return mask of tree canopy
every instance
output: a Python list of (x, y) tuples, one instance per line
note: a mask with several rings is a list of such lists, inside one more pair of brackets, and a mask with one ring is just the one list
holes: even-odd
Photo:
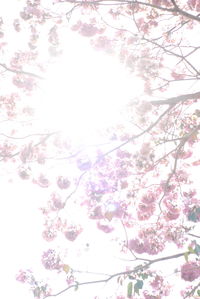
[[(9, 178), (15, 176), (26, 184), (33, 183), (33, 188), (41, 188), (42, 195), (40, 212), (44, 220), (44, 227), (40, 227), (42, 236), (47, 243), (48, 249), (41, 253), (41, 265), (46, 271), (46, 276), (40, 278), (31, 269), (32, 265), (26, 265), (29, 270), (20, 269), (16, 276), (17, 280), (27, 285), (35, 298), (70, 296), (77, 290), (78, 297), (132, 299), (158, 299), (174, 296), (180, 298), (200, 298), (200, 245), (199, 238), (200, 206), (198, 173), (200, 164), (199, 151), (200, 110), (199, 106), (200, 92), (199, 88), (200, 70), (199, 54), (200, 46), (200, 2), (196, 0), (143, 0), (98, 0), (90, 1), (68, 0), (24, 0), (16, 2), (11, 15), (0, 15), (0, 45), (1, 57), (0, 64), (2, 89), (0, 99), (1, 115), (1, 142), (0, 155), (3, 173)], [(99, 87), (94, 98), (94, 106), (100, 107), (101, 97), (105, 96), (107, 87), (121, 84), (113, 77), (107, 78), (107, 86), (103, 85), (97, 68), (92, 75), (91, 80), (87, 80), (87, 66), (90, 62), (88, 56), (82, 71), (83, 82), (76, 81), (77, 73), (66, 79), (66, 94), (71, 102), (78, 89), (83, 94), (82, 103), (76, 102), (73, 112), (79, 111), (76, 121), (61, 130), (57, 129), (56, 122), (59, 117), (52, 119), (52, 126), (37, 121), (37, 111), (42, 107), (42, 96), (40, 92), (45, 81), (50, 85), (47, 80), (49, 67), (62, 59), (63, 52), (67, 46), (66, 41), (69, 34), (73, 40), (81, 36), (89, 42), (92, 48), (108, 57), (116, 57), (133, 78), (132, 83), (133, 96), (123, 108), (122, 115), (118, 120), (97, 130), (99, 141), (92, 144), (77, 143), (73, 138), (73, 126), (77, 123), (77, 130), (81, 130), (87, 117), (79, 119), (84, 109), (91, 110), (90, 103), (86, 105), (87, 96), (96, 81)], [(60, 105), (59, 98), (64, 91), (55, 89), (56, 105)], [(108, 293), (95, 292), (96, 285), (103, 285)], [(59, 69), (54, 78), (55, 84), (63, 79)], [(49, 103), (45, 101), (44, 118), (53, 100), (49, 97)], [(111, 253), (118, 257), (107, 269)], [(75, 263), (76, 259), (86, 265), (85, 271)], [(89, 295), (83, 285), (93, 289), (93, 295)], [(74, 48), (74, 55), (83, 50)], [(93, 269), (94, 262), (98, 262), (98, 269)], [(98, 95), (101, 89), (105, 90), (105, 94)], [(106, 101), (111, 102), (112, 92)], [(142, 82), (142, 92), (137, 82)]]

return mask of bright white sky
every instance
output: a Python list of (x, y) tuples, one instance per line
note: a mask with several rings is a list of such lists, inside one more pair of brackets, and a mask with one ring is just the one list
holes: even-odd
[[(86, 141), (90, 143), (94, 141), (94, 129), (102, 128), (111, 121), (116, 121), (121, 108), (130, 98), (136, 85), (131, 77), (124, 71), (115, 58), (105, 56), (92, 50), (84, 39), (74, 34), (69, 34), (64, 55), (56, 65), (50, 67), (47, 80), (42, 84), (38, 97), (34, 99), (37, 107), (41, 109), (41, 121), (36, 123), (34, 128), (48, 127), (61, 130), (67, 130), (78, 142)], [(43, 189), (16, 178), (10, 183), (1, 170), (1, 180), (0, 185), (2, 197), (0, 213), (1, 231), (0, 277), (3, 282), (1, 286), (1, 296), (5, 299), (15, 298), (26, 299), (33, 298), (32, 294), (28, 292), (28, 287), (15, 281), (15, 275), (21, 269), (33, 268), (42, 275), (40, 261), (42, 252), (45, 248), (49, 248), (52, 244), (46, 244), (41, 237), (43, 219), (38, 209), (41, 204), (41, 197), (47, 196)], [(102, 261), (96, 259), (98, 252), (107, 264), (112, 265), (112, 271), (119, 271), (119, 260), (110, 261), (109, 257), (113, 255), (113, 250), (118, 251), (110, 246), (110, 242), (106, 242), (105, 233), (99, 232), (98, 240), (91, 244), (92, 248), (84, 258), (84, 263), (81, 267), (77, 263), (77, 269), (87, 270), (88, 263), (95, 265), (93, 271), (104, 272), (105, 268)], [(13, 17), (15, 17), (19, 2), (11, 0), (0, 6), (2, 15), (7, 15), (7, 22), (12, 22)], [(84, 233), (75, 245), (81, 251), (85, 245), (86, 241)], [(78, 292), (69, 298), (79, 298), (80, 293)], [(90, 288), (93, 293), (95, 288), (88, 287), (87, 292), (88, 299)], [(73, 255), (69, 264), (76, 264)], [(15, 45), (16, 41), (9, 35), (10, 41)], [(88, 224), (89, 232), (93, 234), (92, 230)], [(104, 243), (104, 255), (101, 244)], [(141, 92), (138, 88), (138, 80), (137, 85), (137, 92)], [(40, 107), (43, 100), (43, 109)], [(82, 278), (87, 280), (87, 276)]]

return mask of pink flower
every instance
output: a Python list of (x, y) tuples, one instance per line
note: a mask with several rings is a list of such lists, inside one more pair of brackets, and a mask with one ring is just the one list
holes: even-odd
[(42, 263), (44, 267), (48, 270), (55, 270), (60, 268), (60, 259), (58, 255), (56, 254), (55, 250), (51, 249), (49, 249), (49, 250), (43, 253), (42, 258)]
[(59, 176), (57, 180), (57, 184), (60, 189), (65, 189), (69, 188), (70, 184), (70, 181), (66, 178), (62, 176)]
[(161, 276), (157, 275), (156, 276), (152, 282), (150, 283), (153, 288), (157, 290), (161, 289), (162, 287), (163, 282), (163, 278)]
[(94, 45), (95, 49), (98, 50), (103, 50), (109, 53), (112, 53), (113, 49), (113, 44), (112, 40), (110, 40), (107, 36), (101, 35), (95, 40)]
[(196, 9), (196, 11), (200, 11), (200, 5), (199, 1), (195, 0), (188, 0), (188, 5), (191, 7), (189, 8)]
[(22, 167), (19, 171), (18, 173), (20, 177), (20, 178), (25, 180), (30, 178), (31, 171), (30, 167), (26, 168)]
[(189, 174), (182, 170), (179, 171), (177, 171), (176, 175), (179, 182), (186, 183), (188, 182)]
[(13, 22), (14, 29), (18, 32), (22, 31), (21, 30), (20, 23), (19, 19), (15, 19)]
[(102, 219), (104, 217), (102, 211), (101, 207), (100, 206), (96, 206), (98, 207), (95, 207), (93, 211), (92, 210), (89, 216), (89, 218), (94, 219)]
[(120, 204), (117, 202), (113, 202), (109, 203), (106, 207), (106, 213), (111, 214), (112, 214), (113, 217), (121, 218), (124, 214), (124, 211)]
[(128, 158), (128, 160), (131, 156), (131, 155), (128, 151), (124, 151), (120, 149), (119, 149), (116, 154), (117, 154), (117, 157), (121, 158), (119, 159)]
[(67, 277), (66, 281), (68, 285), (74, 284), (75, 280), (74, 276), (73, 275), (69, 275), (71, 276)]
[(68, 229), (64, 234), (66, 238), (70, 241), (74, 241), (78, 236), (81, 232), (83, 230), (81, 229), (77, 229), (76, 227), (72, 227)]
[(145, 247), (144, 242), (142, 242), (138, 239), (134, 239), (130, 240), (128, 244), (128, 248), (135, 251), (136, 253), (141, 254), (145, 252)]
[(39, 177), (37, 182), (39, 186), (45, 188), (49, 187), (50, 182), (49, 181), (42, 173)]
[(191, 150), (190, 152), (189, 149), (186, 153), (186, 151), (181, 152), (179, 156), (179, 158), (184, 159), (190, 158), (192, 155), (193, 154)]
[(148, 156), (149, 155), (151, 151), (151, 147), (150, 143), (146, 143), (148, 142), (144, 143), (143, 142), (141, 149), (140, 150), (140, 154), (143, 156)]
[(169, 209), (165, 214), (165, 218), (168, 220), (174, 220), (178, 218), (180, 214), (179, 210), (177, 209)]
[(17, 276), (16, 274), (16, 280), (23, 283), (30, 283), (30, 284), (35, 281), (34, 277), (31, 270), (29, 270), (23, 271), (25, 270), (20, 270), (18, 274)]
[(142, 202), (146, 204), (150, 204), (154, 202), (155, 202), (157, 194), (155, 194), (151, 192), (147, 193), (149, 194), (143, 196), (141, 200)]
[(198, 161), (195, 161), (191, 164), (194, 166), (199, 166), (200, 164), (200, 160), (196, 160)]
[(104, 224), (101, 224), (99, 221), (97, 224), (98, 229), (102, 230), (103, 232), (108, 233), (112, 232), (114, 229), (112, 226)]
[(155, 207), (154, 208), (154, 204), (150, 203), (152, 204), (149, 204), (139, 203), (138, 208), (139, 211), (137, 212), (141, 213), (145, 212), (143, 213), (148, 213), (152, 214), (153, 211)]
[(150, 255), (157, 255), (159, 251), (160, 252), (163, 251), (164, 247), (165, 247), (164, 243), (159, 242), (161, 241), (153, 240), (148, 241), (148, 239), (145, 243), (145, 252), (149, 254)]
[(20, 270), (18, 275), (16, 276), (16, 280), (20, 282), (25, 283), (27, 279), (27, 273), (24, 271)]
[(199, 266), (194, 262), (187, 262), (189, 263), (185, 263), (181, 268), (181, 278), (186, 281), (190, 281), (190, 282), (196, 279), (200, 276), (200, 266)]
[(140, 203), (139, 203), (137, 211), (138, 219), (141, 220), (145, 220), (149, 219), (152, 215), (155, 209), (155, 207), (154, 203), (152, 203), (148, 204), (150, 203), (147, 204), (142, 202)]
[(71, 30), (75, 31), (79, 30), (81, 26), (83, 23), (79, 20), (76, 24), (72, 25)]
[(20, 153), (20, 158), (23, 163), (25, 163), (28, 161), (26, 160), (31, 160), (33, 156), (33, 148), (31, 143), (29, 144), (23, 148), (21, 152)]
[(79, 32), (80, 34), (87, 37), (91, 37), (95, 35), (99, 32), (98, 27), (97, 29), (94, 25), (85, 23), (83, 24), (82, 25)]
[(50, 203), (51, 209), (55, 211), (55, 210), (59, 210), (63, 208), (64, 206), (64, 204), (61, 199), (60, 195), (59, 195), (56, 193), (52, 193)]
[(78, 159), (77, 162), (77, 166), (81, 171), (85, 171), (89, 170), (92, 166), (92, 165), (91, 161), (87, 158), (80, 158), (82, 159)]
[(48, 241), (53, 241), (56, 237), (57, 236), (56, 232), (49, 229), (44, 231), (43, 231), (42, 235), (45, 240)]

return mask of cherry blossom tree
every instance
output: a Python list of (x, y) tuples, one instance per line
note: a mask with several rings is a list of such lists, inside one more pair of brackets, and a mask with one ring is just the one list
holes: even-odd
[[(44, 217), (43, 237), (49, 244), (49, 249), (41, 253), (41, 263), (46, 272), (47, 277), (55, 274), (62, 287), (58, 290), (57, 283), (50, 285), (44, 276), (42, 282), (32, 270), (20, 269), (16, 279), (29, 286), (35, 298), (58, 297), (72, 290), (82, 289), (82, 285), (112, 285), (112, 295), (106, 298), (133, 298), (158, 299), (168, 297), (180, 280), (179, 298), (200, 298), (200, 245), (197, 231), (200, 219), (200, 202), (197, 178), (200, 163), (198, 146), (200, 125), (199, 90), (200, 69), (198, 56), (200, 48), (199, 43), (200, 2), (196, 0), (146, 0), (142, 1), (116, 0), (96, 0), (92, 1), (66, 0), (56, 1), (28, 0), (19, 2), (19, 9), (11, 24), (3, 14), (0, 21), (1, 81), (4, 87), (0, 98), (1, 112), (1, 139), (0, 152), (2, 168), (8, 176), (11, 171), (26, 183), (31, 182), (37, 187), (46, 190), (46, 201), (41, 203), (40, 211)], [(35, 118), (35, 99), (41, 83), (48, 74), (48, 66), (62, 55), (64, 39), (62, 33), (71, 29), (75, 38), (79, 35), (85, 37), (96, 51), (103, 51), (105, 55), (116, 56), (132, 75), (142, 79), (144, 86), (143, 91), (137, 98), (134, 91), (138, 87), (133, 83), (133, 97), (126, 106), (123, 112), (126, 120), (101, 130), (107, 145), (96, 143), (90, 152), (87, 146), (80, 148), (72, 139), (58, 130), (53, 131), (46, 127), (39, 130)], [(119, 270), (111, 273), (100, 273), (104, 278), (90, 275), (90, 279), (70, 262), (70, 247), (74, 254), (84, 259), (84, 248), (78, 248), (79, 240), (90, 233), (90, 227), (117, 248), (118, 254), (123, 263), (119, 263)], [(170, 277), (164, 271), (167, 261), (171, 268)], [(88, 247), (96, 235), (89, 235)], [(105, 298), (97, 293), (95, 298)], [(99, 255), (96, 259), (105, 259)], [(58, 241), (61, 245), (58, 251)]]

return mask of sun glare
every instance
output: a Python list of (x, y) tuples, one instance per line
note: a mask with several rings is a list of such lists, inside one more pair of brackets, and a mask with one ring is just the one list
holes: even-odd
[(65, 134), (76, 139), (89, 139), (96, 134), (97, 131), (114, 124), (119, 121), (121, 109), (133, 96), (133, 85), (137, 85), (138, 92), (142, 87), (138, 79), (133, 78), (114, 57), (93, 51), (90, 47), (80, 43), (79, 47), (75, 47), (76, 50), (73, 49), (64, 51), (62, 56), (57, 62), (50, 66), (44, 84), (42, 85), (43, 99), (42, 110), (40, 105), (41, 118), (44, 125), (50, 128), (62, 131)]

